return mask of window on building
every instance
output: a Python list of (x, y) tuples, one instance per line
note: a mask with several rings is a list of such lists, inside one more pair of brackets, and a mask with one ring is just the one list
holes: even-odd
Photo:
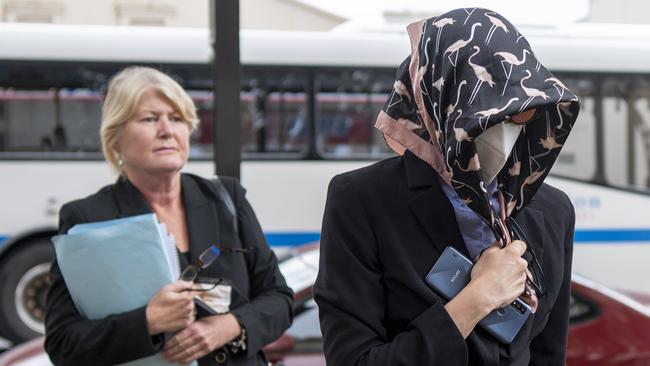
[(4, 2), (2, 13), (4, 22), (39, 23), (61, 23), (64, 12), (64, 6), (61, 1), (45, 0), (12, 0)]
[(169, 26), (176, 14), (176, 10), (174, 6), (168, 3), (159, 1), (141, 0), (116, 0), (115, 6), (116, 23), (121, 25), (140, 26)]

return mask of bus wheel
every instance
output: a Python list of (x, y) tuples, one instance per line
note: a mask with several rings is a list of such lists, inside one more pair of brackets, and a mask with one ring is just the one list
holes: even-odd
[(48, 239), (40, 238), (19, 246), (10, 253), (0, 264), (0, 322), (2, 335), (16, 344), (44, 334), (45, 303), (47, 291), (49, 287), (49, 269), (54, 256), (53, 249)]

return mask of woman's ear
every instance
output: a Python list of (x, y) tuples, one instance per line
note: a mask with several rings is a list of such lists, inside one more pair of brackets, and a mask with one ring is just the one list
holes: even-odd
[(533, 108), (520, 113), (515, 115), (510, 118), (511, 122), (518, 124), (524, 124), (528, 122), (532, 119), (535, 114), (537, 108)]
[(112, 146), (112, 150), (119, 155), (121, 153), (121, 149), (118, 141), (116, 141)]

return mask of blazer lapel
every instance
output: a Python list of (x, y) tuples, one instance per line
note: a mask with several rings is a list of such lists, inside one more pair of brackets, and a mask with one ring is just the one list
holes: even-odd
[[(452, 246), (469, 258), (469, 254), (459, 229), (452, 205), (440, 186), (437, 174), (432, 167), (415, 156), (409, 150), (404, 153), (404, 159), (410, 193), (409, 200), (409, 208), (433, 242), (440, 255), (446, 246)], [(467, 340), (476, 349), (481, 350), (487, 360), (490, 360), (489, 364), (494, 364), (499, 356), (499, 346), (496, 340), (483, 331), (475, 329), (469, 336)]]
[(115, 184), (114, 196), (117, 206), (119, 212), (118, 217), (127, 217), (150, 213), (153, 211), (137, 188), (127, 179), (121, 176)]
[(451, 203), (441, 189), (437, 174), (432, 167), (407, 150), (404, 155), (404, 160), (409, 189), (408, 204), (411, 211), (430, 238), (438, 252), (442, 253), (445, 247), (451, 245), (469, 258), (469, 255), (459, 230)]
[(182, 195), (185, 207), (185, 214), (187, 225), (190, 244), (190, 257), (194, 263), (200, 254), (211, 245), (218, 244), (220, 239), (219, 235), (220, 231), (217, 210), (213, 199), (207, 197), (205, 192), (200, 188), (196, 181), (187, 175), (182, 175)]
[[(192, 178), (184, 174), (181, 177), (181, 188), (190, 245), (190, 258), (194, 264), (199, 255), (211, 245), (219, 243), (219, 222), (214, 200), (209, 198)], [(115, 185), (114, 195), (120, 218), (152, 213), (152, 209), (139, 191), (128, 179), (120, 177)]]

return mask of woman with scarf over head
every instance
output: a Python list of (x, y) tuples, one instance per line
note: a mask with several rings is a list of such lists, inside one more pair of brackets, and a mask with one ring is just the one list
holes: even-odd
[[(400, 155), (358, 170), (336, 176), (330, 183), (322, 230), (320, 271), (313, 291), (319, 307), (326, 359), (330, 365), (564, 365), (567, 340), (574, 213), (567, 195), (543, 183), (566, 140), (579, 111), (578, 98), (538, 62), (528, 42), (511, 23), (495, 12), (479, 9), (460, 9), (408, 26), (412, 52), (399, 68), (393, 90), (375, 124), (390, 147)], [(474, 260), (470, 283), (448, 302), (425, 284), (425, 277), (447, 245)], [(504, 344), (477, 324), (489, 313), (513, 302), (518, 296), (531, 306), (532, 312), (511, 343)]]

